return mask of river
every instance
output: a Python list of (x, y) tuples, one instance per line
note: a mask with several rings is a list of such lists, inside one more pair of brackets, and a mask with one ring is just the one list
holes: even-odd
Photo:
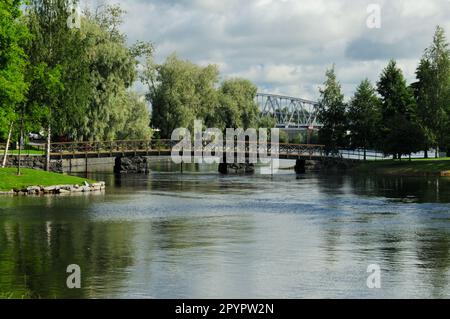
[[(450, 298), (450, 179), (436, 178), (392, 177), (310, 174), (297, 177), (292, 171), (283, 171), (273, 176), (220, 176), (213, 170), (177, 172), (163, 169), (144, 175), (121, 175), (94, 173), (89, 176), (107, 182), (107, 193), (57, 197), (0, 197), (0, 296), (47, 298), (341, 298)], [(68, 289), (66, 285), (66, 267), (75, 263), (81, 268), (81, 289)], [(366, 284), (367, 268), (371, 263), (381, 267), (381, 288), (369, 289)]]

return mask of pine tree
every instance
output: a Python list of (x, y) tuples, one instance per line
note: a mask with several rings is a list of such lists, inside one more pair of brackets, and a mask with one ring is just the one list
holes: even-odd
[(374, 147), (377, 140), (378, 129), (380, 116), (379, 109), (380, 101), (376, 94), (376, 91), (368, 79), (366, 79), (360, 83), (350, 104), (348, 115), (349, 119), (350, 141), (350, 145), (353, 149), (360, 148), (364, 149), (364, 160), (366, 160), (366, 150), (370, 147)]
[(319, 143), (324, 144), (326, 153), (337, 153), (340, 147), (346, 146), (347, 137), (346, 134), (347, 123), (346, 112), (346, 105), (344, 102), (344, 96), (341, 90), (341, 85), (337, 80), (334, 66), (326, 72), (326, 79), (324, 83), (324, 88), (320, 89), (320, 99), (319, 103), (320, 107), (318, 119), (323, 126), (319, 132)]
[(424, 137), (423, 130), (418, 121), (417, 112), (417, 108), (413, 94), (412, 89), (407, 86), (402, 72), (397, 66), (395, 61), (391, 60), (388, 65), (383, 71), (377, 84), (378, 88), (378, 92), (381, 96), (381, 114), (379, 147), (385, 154), (389, 154), (400, 159), (402, 155), (407, 155), (420, 150), (423, 146)]

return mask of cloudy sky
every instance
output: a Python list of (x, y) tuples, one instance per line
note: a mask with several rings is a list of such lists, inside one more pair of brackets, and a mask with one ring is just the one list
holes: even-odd
[[(359, 82), (366, 76), (375, 83), (379, 74), (390, 58), (396, 59), (410, 82), (414, 80), (414, 74), (417, 63), (425, 48), (430, 44), (435, 27), (439, 24), (450, 34), (450, 0), (251, 0), (96, 0), (101, 3), (120, 4), (127, 12), (123, 29), (130, 41), (141, 40), (151, 41), (155, 45), (157, 61), (163, 61), (170, 53), (175, 52), (181, 57), (200, 64), (214, 63), (220, 67), (222, 77), (245, 77), (257, 84), (260, 91), (301, 97), (317, 100), (319, 87), (323, 81), (325, 70), (334, 63), (345, 93), (350, 96)], [(372, 4), (379, 4), (381, 9), (381, 28), (368, 28), (367, 21), (374, 12), (367, 9)], [(95, 6), (94, 2), (90, 1), (90, 6)]]

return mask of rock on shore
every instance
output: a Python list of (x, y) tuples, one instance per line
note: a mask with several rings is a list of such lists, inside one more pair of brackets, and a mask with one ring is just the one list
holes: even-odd
[(25, 188), (19, 189), (14, 189), (10, 191), (0, 192), (0, 195), (45, 195), (49, 194), (54, 195), (59, 194), (82, 193), (101, 191), (105, 190), (105, 182), (99, 182), (90, 184), (86, 181), (81, 185), (65, 185), (43, 186), (29, 186)]

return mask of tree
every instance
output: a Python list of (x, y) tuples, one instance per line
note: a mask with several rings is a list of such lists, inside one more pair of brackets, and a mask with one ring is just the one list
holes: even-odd
[[(90, 83), (90, 72), (87, 60), (87, 43), (80, 29), (68, 27), (67, 22), (69, 15), (69, 8), (73, 1), (65, 0), (31, 0), (27, 10), (26, 21), (33, 39), (27, 49), (30, 60), (30, 68), (28, 72), (30, 83), (30, 88), (28, 96), (28, 108), (32, 109), (37, 107), (46, 108), (41, 114), (46, 113), (46, 123), (41, 123), (51, 127), (54, 135), (76, 138), (76, 128), (82, 126), (82, 120), (88, 106), (91, 88)], [(35, 78), (36, 68), (45, 78), (57, 74), (61, 83), (58, 90), (49, 91), (41, 83), (42, 78)]]
[(135, 93), (129, 92), (127, 91), (121, 98), (118, 104), (123, 115), (122, 126), (118, 128), (115, 138), (122, 140), (137, 140), (141, 139), (148, 140), (152, 137), (152, 131), (150, 128), (150, 113), (147, 104), (144, 99), (140, 97)]
[(257, 87), (248, 80), (236, 78), (227, 80), (222, 83), (219, 89), (219, 105), (217, 109), (218, 121), (218, 127), (223, 129), (228, 128), (236, 128), (240, 127), (244, 129), (251, 128), (255, 128), (258, 126), (259, 116), (259, 108), (255, 100), (257, 91)]
[(215, 90), (218, 80), (218, 71), (216, 66), (210, 65), (206, 67), (200, 67), (188, 61), (180, 59), (174, 54), (167, 58), (163, 64), (159, 65), (155, 64), (152, 59), (148, 59), (146, 67), (142, 75), (143, 82), (147, 84), (149, 90), (147, 97), (152, 106), (152, 119), (154, 127), (160, 129), (162, 137), (170, 138), (173, 130), (179, 127), (184, 127), (192, 130), (195, 119), (202, 119), (209, 124), (216, 122), (214, 110), (217, 104), (217, 94)]
[[(107, 6), (104, 10), (94, 14), (87, 12), (83, 22), (81, 32), (86, 42), (86, 62), (90, 71), (90, 87), (88, 103), (85, 112), (82, 116), (82, 125), (73, 129), (78, 137), (85, 140), (114, 140), (120, 135), (125, 136), (126, 132), (121, 132), (125, 123), (132, 120), (126, 116), (136, 116), (128, 113), (128, 109), (136, 105), (135, 99), (131, 99), (127, 91), (137, 79), (137, 58), (142, 52), (135, 47), (129, 48), (126, 44), (126, 37), (118, 31), (118, 27), (122, 20), (121, 16), (124, 12), (117, 6)], [(147, 111), (140, 114), (149, 127), (150, 118)], [(151, 54), (152, 48), (147, 46), (146, 54)], [(123, 105), (127, 101), (132, 105)], [(141, 50), (146, 45), (140, 45)], [(145, 133), (142, 138), (149, 134)]]
[(449, 101), (450, 97), (450, 54), (449, 45), (447, 42), (444, 29), (437, 25), (433, 39), (433, 43), (426, 49), (422, 58), (416, 71), (417, 82), (412, 85), (414, 89), (417, 102), (419, 108), (418, 112), (420, 119), (425, 131), (425, 156), (428, 156), (427, 150), (434, 145), (437, 149), (446, 145), (447, 127), (449, 123), (450, 105)]
[(265, 116), (260, 116), (258, 119), (258, 128), (265, 128), (270, 129), (276, 127), (277, 122), (275, 118), (273, 116), (267, 115), (263, 115)]
[[(24, 114), (28, 114), (31, 119), (46, 114), (40, 123), (47, 128), (46, 168), (49, 169), (50, 163), (50, 145), (52, 135), (76, 138), (74, 129), (83, 125), (80, 121), (85, 113), (89, 100), (90, 84), (89, 77), (90, 73), (86, 59), (86, 45), (79, 29), (69, 27), (67, 22), (69, 17), (70, 7), (74, 2), (70, 0), (30, 0), (26, 12), (26, 21), (32, 40), (27, 47), (27, 53), (30, 58), (30, 66), (26, 72), (30, 83)], [(47, 78), (52, 77), (52, 89), (48, 90), (45, 84)], [(40, 77), (34, 77), (37, 73)]]
[(23, 1), (15, 0), (7, 0), (0, 2), (0, 139), (7, 137), (7, 147), (4, 154), (4, 160), (6, 160), (7, 150), (11, 137), (12, 127), (12, 123), (16, 121), (19, 113), (18, 108), (20, 109), (25, 98), (28, 87), (25, 77), (25, 71), (27, 64), (27, 57), (23, 48), (29, 37), (27, 30), (20, 20), (21, 14), (20, 7)]
[(147, 98), (152, 106), (152, 122), (154, 127), (159, 129), (162, 137), (169, 138), (173, 130), (179, 127), (187, 128), (192, 131), (194, 120), (201, 119), (207, 127), (216, 127), (220, 129), (241, 127), (245, 129), (251, 127), (259, 126), (259, 108), (255, 101), (257, 90), (256, 86), (247, 80), (237, 78), (224, 81), (218, 87), (219, 73), (217, 66), (211, 65), (204, 67), (199, 66), (189, 61), (179, 59), (176, 55), (171, 54), (162, 65), (155, 64), (152, 58), (148, 59), (144, 70), (141, 75), (141, 79), (148, 87)]
[(200, 69), (196, 83), (196, 91), (199, 97), (199, 103), (197, 112), (196, 116), (204, 121), (204, 124), (208, 127), (215, 127), (217, 122), (216, 112), (215, 111), (218, 104), (219, 93), (216, 87), (218, 82), (219, 76), (219, 71), (217, 65), (209, 65), (204, 68)]
[[(27, 15), (28, 26), (34, 36), (28, 49), (32, 62), (29, 72), (31, 87), (29, 92), (27, 114), (33, 114), (32, 118), (40, 118), (40, 124), (52, 127), (53, 135), (67, 140), (113, 140), (119, 135), (126, 135), (124, 123), (129, 123), (136, 116), (127, 111), (137, 105), (127, 91), (137, 79), (138, 56), (151, 55), (153, 48), (149, 43), (140, 42), (130, 48), (126, 45), (126, 37), (118, 30), (124, 11), (118, 6), (107, 6), (94, 14), (87, 9), (81, 20), (81, 27), (72, 29), (67, 26), (68, 9), (72, 2), (68, 0), (32, 0)], [(142, 112), (143, 121), (149, 123), (150, 119), (148, 112)], [(149, 136), (149, 129), (141, 130), (143, 138)], [(48, 79), (53, 79), (53, 84), (49, 83)], [(124, 101), (132, 104), (124, 106)], [(47, 86), (51, 84), (52, 90)], [(141, 125), (140, 120), (136, 125)], [(57, 85), (56, 80), (61, 84)]]
[(360, 84), (357, 89), (353, 98), (350, 103), (348, 112), (350, 136), (350, 145), (352, 149), (361, 148), (364, 150), (364, 160), (366, 160), (366, 150), (370, 147), (374, 147), (376, 143), (380, 116), (379, 111), (379, 99), (376, 95), (376, 91), (368, 79), (364, 79)]
[(347, 138), (346, 133), (347, 124), (346, 111), (346, 105), (344, 102), (344, 96), (341, 91), (341, 86), (336, 77), (334, 65), (332, 68), (326, 71), (326, 79), (324, 83), (324, 88), (320, 89), (320, 99), (319, 103), (320, 107), (318, 116), (318, 120), (324, 125), (319, 132), (319, 143), (324, 144), (326, 153), (337, 153), (340, 147), (345, 147)]
[(418, 121), (417, 112), (417, 108), (411, 87), (407, 86), (402, 72), (397, 66), (395, 61), (391, 60), (388, 65), (383, 71), (377, 86), (377, 90), (381, 97), (381, 114), (379, 147), (385, 154), (389, 154), (400, 159), (402, 155), (407, 155), (420, 150), (423, 146), (424, 135), (423, 130)]

